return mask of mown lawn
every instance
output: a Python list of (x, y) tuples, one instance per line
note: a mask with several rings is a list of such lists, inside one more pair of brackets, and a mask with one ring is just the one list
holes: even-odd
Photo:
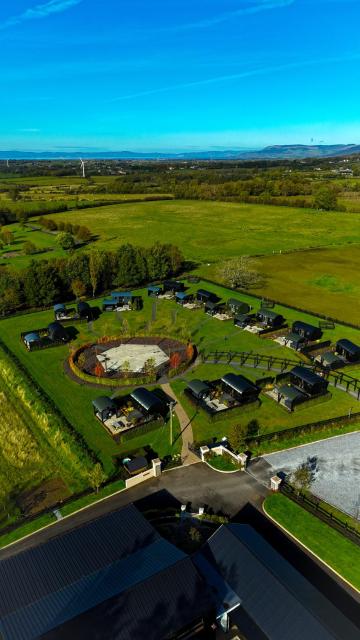
[[(205, 314), (203, 310), (192, 311), (183, 308), (174, 302), (163, 300), (154, 302), (144, 290), (137, 290), (143, 295), (144, 309), (139, 312), (109, 312), (101, 314), (100, 318), (89, 326), (82, 324), (76, 325), (77, 337), (70, 345), (57, 347), (29, 353), (20, 339), (20, 333), (45, 327), (54, 319), (52, 310), (18, 316), (0, 321), (1, 338), (27, 369), (31, 375), (53, 400), (77, 431), (83, 435), (88, 444), (100, 457), (108, 474), (113, 471), (113, 455), (149, 444), (162, 456), (171, 453), (179, 453), (181, 441), (176, 440), (171, 450), (165, 430), (160, 430), (130, 440), (122, 445), (116, 445), (94, 417), (91, 402), (95, 397), (106, 394), (106, 390), (90, 388), (72, 381), (64, 371), (64, 363), (72, 348), (101, 337), (121, 335), (123, 319), (128, 322), (131, 335), (147, 333), (158, 336), (168, 335), (185, 342), (189, 337), (201, 349), (210, 350), (245, 351), (297, 359), (296, 353), (268, 339), (261, 339), (234, 326), (231, 321), (221, 322)], [(355, 400), (343, 392), (334, 391), (334, 400), (309, 410), (303, 409), (295, 414), (289, 414), (265, 397), (258, 416), (262, 429), (271, 431), (343, 413), (356, 404)], [(219, 367), (201, 364), (197, 371), (186, 373), (185, 378), (194, 377), (215, 378), (233, 369), (229, 366)], [(214, 427), (195, 417), (194, 424), (195, 437), (201, 439), (213, 433)], [(210, 289), (226, 301), (234, 293), (221, 287), (201, 282), (190, 287), (190, 291), (201, 287)], [(359, 332), (338, 326), (335, 331), (330, 331), (325, 334), (332, 338), (345, 337), (360, 341)], [(290, 320), (303, 318), (316, 323), (314, 318), (278, 306), (279, 311)], [(217, 432), (225, 436), (234, 420), (230, 419), (216, 426)], [(267, 375), (263, 370), (245, 369), (244, 374), (253, 379)], [(258, 309), (261, 302), (249, 296), (238, 296)], [(180, 380), (174, 380), (174, 388), (180, 395), (185, 383)], [(101, 300), (94, 300), (91, 304), (101, 306)], [(151, 317), (155, 317), (150, 328), (146, 328)], [(184, 404), (191, 416), (191, 409)]]
[(358, 589), (360, 589), (360, 547), (352, 542), (286, 497), (281, 494), (273, 494), (264, 501), (264, 508), (267, 513), (331, 567)]

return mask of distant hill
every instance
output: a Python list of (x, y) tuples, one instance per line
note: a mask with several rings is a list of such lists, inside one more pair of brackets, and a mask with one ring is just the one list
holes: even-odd
[(360, 153), (360, 145), (350, 144), (340, 144), (336, 145), (279, 145), (269, 146), (259, 151), (251, 151), (242, 154), (241, 158), (254, 159), (291, 159), (314, 158), (332, 157), (349, 155), (353, 154)]
[(262, 149), (247, 151), (237, 149), (191, 152), (176, 153), (156, 152), (110, 151), (96, 152), (89, 151), (55, 152), (51, 151), (35, 152), (27, 152), (14, 150), (0, 151), (0, 160), (78, 160), (79, 158), (104, 160), (108, 159), (133, 160), (235, 160), (271, 160), (317, 158), (344, 156), (355, 154), (360, 154), (360, 145), (352, 144), (324, 145), (298, 145), (278, 145), (268, 146)]

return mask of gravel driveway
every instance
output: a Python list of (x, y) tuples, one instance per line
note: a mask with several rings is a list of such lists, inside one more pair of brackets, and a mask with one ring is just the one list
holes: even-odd
[(314, 472), (314, 478), (311, 488), (312, 492), (336, 507), (360, 519), (360, 432), (357, 432), (325, 440), (286, 451), (267, 455), (263, 457), (273, 468), (275, 472), (283, 471), (288, 474), (295, 470), (299, 465), (308, 461)]

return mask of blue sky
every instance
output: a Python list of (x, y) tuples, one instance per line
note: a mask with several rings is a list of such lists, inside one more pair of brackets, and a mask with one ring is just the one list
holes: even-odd
[(82, 148), (113, 150), (161, 150), (256, 147), (277, 143), (360, 143), (360, 0), (2, 0), (0, 8), (0, 148), (29, 150)]

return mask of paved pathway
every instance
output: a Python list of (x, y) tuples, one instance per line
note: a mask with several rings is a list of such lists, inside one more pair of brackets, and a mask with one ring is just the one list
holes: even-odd
[(191, 423), (191, 419), (190, 419), (177, 398), (169, 383), (164, 383), (162, 387), (165, 393), (176, 401), (175, 412), (179, 420), (181, 432), (182, 442), (181, 458), (183, 465), (193, 464), (199, 462), (199, 458), (191, 451), (190, 452), (189, 447), (193, 442), (193, 432)]

